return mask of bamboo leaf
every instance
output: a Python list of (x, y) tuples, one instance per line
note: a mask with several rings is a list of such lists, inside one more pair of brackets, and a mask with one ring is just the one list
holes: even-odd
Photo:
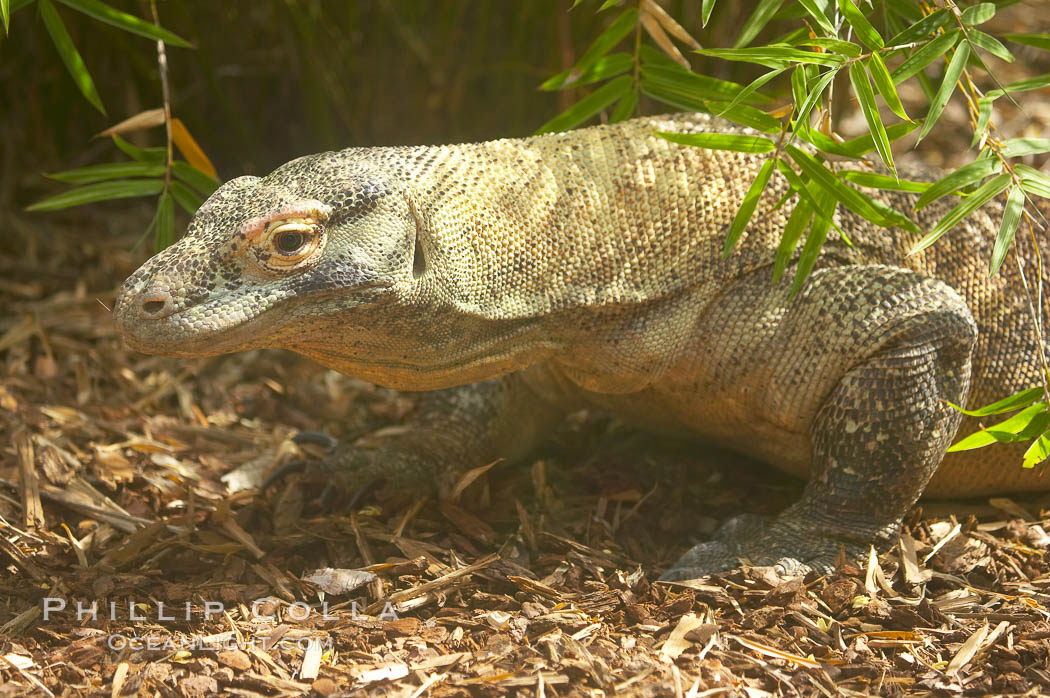
[(207, 197), (214, 192), (221, 184), (219, 180), (199, 170), (188, 163), (180, 161), (175, 161), (172, 166), (172, 174), (177, 178), (189, 185)]
[(851, 0), (838, 0), (838, 6), (844, 17), (856, 32), (859, 39), (870, 48), (877, 50), (885, 46), (884, 40), (859, 9)]
[(929, 37), (950, 22), (953, 17), (947, 8), (937, 10), (909, 26), (889, 40), (888, 45), (895, 46), (906, 44)]
[(610, 81), (581, 100), (561, 114), (549, 121), (538, 129), (537, 133), (545, 133), (568, 130), (591, 118), (611, 104), (631, 91), (633, 84), (633, 77), (625, 75)]
[(723, 258), (728, 257), (734, 249), (749, 221), (763, 192), (772, 172), (776, 158), (772, 156), (763, 163), (754, 180), (749, 187), (728, 231), (723, 250)]
[(930, 188), (931, 184), (926, 182), (918, 182), (865, 171), (853, 170), (839, 171), (840, 177), (845, 181), (865, 187), (884, 190), (903, 191), (917, 193), (924, 193)]
[(1013, 138), (1002, 142), (1002, 152), (1003, 157), (1017, 157), (1032, 154), (1044, 153), (1050, 150), (1050, 139), (1044, 138)]
[(781, 130), (782, 125), (779, 120), (756, 108), (748, 105), (740, 104), (730, 109), (728, 103), (717, 101), (710, 101), (707, 106), (713, 113), (717, 113), (739, 124), (772, 134), (777, 133)]
[(619, 43), (636, 27), (638, 20), (638, 8), (629, 8), (622, 13), (600, 34), (579, 59), (570, 71), (560, 74), (565, 76), (560, 83), (553, 78), (544, 83), (543, 89), (553, 90), (558, 89), (565, 83), (573, 81), (576, 76), (584, 74), (600, 58), (606, 54)]
[(860, 105), (872, 135), (876, 147), (883, 162), (891, 173), (896, 177), (896, 169), (893, 162), (891, 146), (884, 125), (878, 112), (874, 93), (867, 73), (862, 63), (858, 61), (850, 64), (849, 69), (849, 76)]
[(702, 47), (693, 36), (683, 27), (662, 7), (653, 0), (642, 0), (641, 4), (646, 14), (651, 15), (661, 26), (667, 33), (694, 49), (698, 49)]
[(963, 24), (969, 27), (980, 25), (988, 21), (994, 16), (996, 9), (994, 3), (986, 2), (971, 6), (964, 9), (961, 17)]
[[(764, 85), (787, 70), (787, 68), (779, 68), (771, 71), (757, 78), (745, 88), (738, 91), (735, 97), (728, 104), (725, 111), (729, 111), (748, 99), (751, 95), (756, 93), (758, 88)], [(717, 116), (722, 116), (724, 113), (718, 113)]]
[(790, 145), (786, 148), (792, 158), (803, 172), (845, 206), (858, 215), (878, 225), (886, 227), (899, 226), (917, 233), (919, 229), (908, 219), (898, 212), (845, 184), (819, 162), (814, 156)]
[(788, 46), (773, 45), (761, 47), (726, 49), (700, 49), (697, 53), (727, 60), (752, 62), (762, 64), (773, 68), (786, 67), (785, 64), (793, 62), (831, 66), (841, 66), (847, 58), (838, 55), (801, 50)]
[(84, 185), (37, 202), (27, 207), (26, 211), (54, 211), (100, 201), (122, 198), (156, 195), (162, 191), (164, 183), (162, 179), (132, 179), (130, 180), (112, 180)]
[(131, 144), (119, 136), (114, 135), (112, 138), (116, 146), (126, 154), (136, 160), (142, 162), (159, 163), (164, 164), (167, 159), (167, 149), (162, 147), (150, 148), (140, 148)]
[(803, 286), (813, 268), (825, 241), (831, 225), (831, 216), (818, 212), (808, 232), (798, 262), (792, 288), (790, 292), (790, 297), (796, 296)]
[(39, 0), (39, 6), (41, 17), (50, 36), (62, 60), (82, 95), (100, 112), (106, 114), (105, 110), (92, 78), (73, 42), (59, 14), (50, 0)]
[(799, 3), (823, 31), (830, 36), (835, 36), (837, 32), (834, 26), (828, 19), (820, 5), (814, 0), (799, 0)]
[(777, 283), (783, 275), (801, 236), (808, 226), (813, 216), (813, 208), (805, 201), (800, 200), (793, 210), (785, 226), (776, 254), (773, 272), (773, 284)]
[(919, 72), (936, 59), (944, 55), (958, 42), (962, 35), (960, 30), (956, 29), (940, 35), (920, 47), (895, 69), (891, 73), (894, 83), (898, 84)]
[(702, 20), (702, 26), (706, 27), (710, 19), (710, 17), (715, 5), (715, 0), (702, 0), (702, 6), (701, 10)]
[(1019, 223), (1025, 200), (1024, 192), (1018, 185), (1011, 189), (1004, 211), (1000, 227), (993, 250), (989, 275), (995, 275), (1000, 268), (1011, 245)]
[(1009, 174), (1002, 173), (986, 182), (972, 194), (964, 199), (941, 219), (933, 229), (913, 247), (909, 254), (914, 254), (928, 247), (942, 235), (947, 232), (971, 213), (1005, 190), (1010, 184), (1011, 178)]
[[(875, 148), (874, 140), (870, 133), (840, 143), (820, 132), (809, 128), (804, 129), (800, 128), (796, 131), (802, 139), (817, 147), (821, 151), (852, 158), (860, 158)], [(887, 138), (892, 142), (906, 135), (919, 126), (918, 122), (903, 122), (886, 127)]]
[(752, 13), (746, 21), (733, 48), (740, 48), (748, 45), (769, 22), (783, 4), (783, 0), (760, 0)]
[(970, 43), (990, 53), (1003, 61), (1012, 63), (1015, 59), (1011, 52), (1000, 42), (994, 37), (978, 30), (974, 29), (967, 33)]
[(658, 85), (671, 92), (678, 93), (684, 98), (730, 102), (746, 87), (739, 84), (693, 73), (684, 69), (677, 65), (664, 66), (642, 65), (642, 78), (650, 85)]
[(999, 172), (1003, 168), (1000, 160), (996, 158), (979, 158), (955, 170), (933, 184), (915, 203), (915, 210), (919, 210), (942, 197)]
[(547, 91), (574, 88), (600, 81), (624, 73), (633, 68), (634, 64), (634, 55), (624, 52), (619, 52), (602, 56), (588, 70), (568, 83), (567, 79), (574, 69), (567, 70), (552, 77), (540, 85), (540, 89)]
[(2, 24), (6, 36), (9, 31), (10, 9), (9, 0), (0, 0), (0, 21)]
[(159, 40), (174, 46), (191, 47), (191, 44), (174, 33), (134, 16), (115, 9), (99, 0), (58, 0), (71, 8), (102, 22), (115, 26), (131, 33), (152, 39)]
[(1026, 451), (1023, 457), (1022, 467), (1027, 468), (1032, 468), (1050, 458), (1050, 431), (1044, 431), (1030, 446)]
[(188, 186), (179, 180), (172, 180), (170, 184), (170, 190), (172, 195), (175, 200), (189, 215), (194, 215), (205, 200)]
[(158, 204), (158, 206), (155, 216), (155, 247), (157, 252), (162, 250), (171, 245), (174, 241), (174, 202), (172, 196), (169, 192), (165, 191), (161, 194)]
[(989, 99), (987, 95), (978, 99), (978, 120), (970, 146), (972, 148), (976, 147), (982, 140), (987, 131), (989, 125), (992, 112), (994, 99)]
[(623, 96), (619, 101), (610, 116), (610, 123), (617, 123), (632, 118), (635, 114), (639, 99), (639, 94), (637, 90), (632, 89)]
[(1022, 188), (1028, 193), (1046, 198), (1050, 198), (1050, 177), (1039, 171), (1026, 165), (1020, 164), (1015, 165), (1015, 172), (1021, 179)]
[(985, 97), (994, 99), (1002, 96), (1007, 93), (1027, 91), (1050, 87), (1050, 73), (1016, 81), (1008, 84), (1002, 89), (990, 90)]
[(808, 129), (809, 123), (809, 114), (831, 82), (837, 74), (838, 70), (828, 70), (820, 76), (809, 90), (809, 93), (802, 105), (798, 107), (794, 118), (796, 125), (796, 133), (802, 126)]
[(1007, 33), (1000, 35), (1009, 41), (1026, 45), (1040, 49), (1050, 51), (1050, 34), (1042, 33)]
[(953, 408), (964, 414), (975, 417), (982, 417), (1016, 411), (1030, 405), (1044, 396), (1044, 389), (1042, 385), (1021, 391), (1001, 400), (973, 410), (968, 410), (950, 403)]
[(46, 175), (52, 179), (73, 184), (83, 184), (114, 179), (120, 179), (140, 177), (163, 177), (166, 169), (163, 164), (143, 162), (121, 162), (95, 165)]
[(894, 83), (886, 65), (878, 52), (873, 52), (867, 66), (876, 87), (885, 100), (887, 105), (896, 115), (905, 120), (911, 120), (905, 110)]
[(947, 449), (949, 453), (975, 449), (996, 443), (1011, 443), (1019, 440), (1019, 435), (1032, 427), (1034, 421), (1037, 427), (1043, 420), (1050, 421), (1050, 413), (1046, 413), (1046, 403), (1042, 402), (1030, 406), (1017, 414), (997, 424), (969, 435)]
[(792, 44), (798, 46), (813, 46), (821, 48), (832, 53), (837, 53), (852, 58), (859, 57), (863, 52), (862, 48), (857, 44), (850, 42), (836, 39), (819, 37), (818, 38), (804, 37), (802, 41)]
[(930, 131), (936, 122), (953, 93), (970, 54), (969, 43), (962, 42), (958, 44), (947, 68), (940, 87), (931, 103), (929, 110), (925, 118), (923, 126), (916, 142), (921, 142)]
[(684, 145), (700, 147), (715, 150), (724, 150), (740, 152), (757, 153), (772, 152), (775, 148), (775, 144), (768, 138), (746, 135), (714, 133), (700, 133), (688, 134), (668, 132), (656, 132), (657, 135), (667, 140)]

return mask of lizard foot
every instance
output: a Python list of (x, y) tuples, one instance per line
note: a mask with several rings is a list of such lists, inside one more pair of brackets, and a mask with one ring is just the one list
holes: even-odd
[(862, 555), (864, 548), (853, 541), (845, 541), (819, 532), (790, 525), (778, 519), (770, 523), (762, 517), (746, 514), (731, 518), (716, 532), (712, 540), (694, 546), (660, 577), (658, 581), (679, 581), (696, 579), (736, 568), (743, 562), (755, 566), (769, 566), (781, 577), (800, 576), (812, 571), (828, 573), (834, 570), (841, 549), (845, 546), (848, 559), (856, 559)]
[(338, 440), (319, 432), (305, 431), (291, 438), (298, 445), (310, 444), (320, 446), (325, 450), (320, 459), (291, 461), (274, 470), (263, 484), (263, 491), (292, 473), (306, 471), (310, 477), (324, 481), (324, 488), (319, 498), (319, 505), (324, 511), (358, 509), (376, 490), (390, 485), (399, 489), (426, 492), (432, 489), (432, 465), (422, 458), (407, 451), (387, 446), (372, 448), (342, 445)]

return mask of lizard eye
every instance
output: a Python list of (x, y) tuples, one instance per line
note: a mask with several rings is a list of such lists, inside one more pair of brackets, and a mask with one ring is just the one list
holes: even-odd
[(304, 245), (306, 240), (302, 232), (295, 231), (285, 231), (275, 235), (275, 246), (279, 252), (286, 254), (292, 254), (298, 251)]

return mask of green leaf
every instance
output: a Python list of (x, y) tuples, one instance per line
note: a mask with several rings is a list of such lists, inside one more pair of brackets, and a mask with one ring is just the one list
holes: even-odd
[(952, 15), (948, 9), (939, 9), (916, 22), (890, 39), (888, 43), (891, 47), (914, 42), (929, 37), (951, 21)]
[(105, 115), (105, 109), (89, 72), (74, 44), (60, 16), (50, 0), (39, 0), (39, 6), (41, 17), (49, 34), (60, 56), (81, 93), (99, 111)]
[[(735, 97), (728, 104), (725, 111), (729, 111), (749, 98), (751, 95), (756, 93), (757, 89), (784, 72), (788, 68), (779, 68), (771, 71), (757, 78), (745, 88), (738, 91)], [(718, 113), (717, 116), (722, 116), (722, 113)]]
[(936, 59), (944, 55), (958, 42), (962, 35), (960, 30), (956, 29), (940, 35), (920, 47), (909, 57), (890, 73), (895, 84), (899, 84), (919, 72)]
[(1013, 138), (1002, 142), (1002, 152), (1003, 157), (1017, 157), (1032, 154), (1044, 153), (1050, 150), (1050, 139), (1042, 138)]
[(974, 410), (968, 410), (950, 403), (953, 408), (964, 414), (975, 417), (983, 417), (1015, 411), (1030, 405), (1044, 396), (1044, 389), (1042, 385), (1021, 391), (1001, 400)]
[(1016, 174), (1021, 178), (1021, 185), (1027, 193), (1039, 196), (1046, 198), (1050, 198), (1050, 177), (1039, 171), (1026, 165), (1021, 164), (1017, 164), (1014, 169)]
[(853, 170), (839, 171), (839, 176), (845, 181), (861, 186), (884, 190), (903, 191), (917, 193), (922, 193), (928, 190), (932, 184), (925, 182), (918, 182), (865, 171)]
[(814, 212), (819, 212), (828, 217), (832, 218), (838, 205), (832, 196), (827, 195), (826, 191), (813, 181), (806, 183), (783, 159), (777, 159), (777, 169), (789, 183), (791, 190), (799, 195), (801, 202), (806, 203)]
[(167, 149), (163, 147), (147, 148), (140, 148), (126, 141), (118, 135), (113, 135), (112, 137), (115, 144), (123, 152), (137, 161), (164, 164), (167, 159)]
[(825, 38), (812, 38), (805, 35), (798, 43), (792, 44), (798, 46), (812, 46), (821, 48), (830, 52), (853, 58), (858, 57), (863, 53), (862, 47), (854, 43), (837, 39)]
[(787, 46), (774, 46), (728, 49), (700, 49), (695, 52), (701, 54), (733, 61), (743, 61), (761, 64), (774, 68), (786, 67), (785, 64), (793, 62), (831, 66), (841, 66), (847, 58), (838, 55), (802, 50)]
[(813, 268), (825, 241), (832, 222), (831, 216), (824, 213), (817, 213), (813, 222), (807, 234), (803, 249), (799, 257), (790, 297), (796, 296), (803, 286)]
[(820, 5), (814, 0), (799, 0), (799, 3), (823, 31), (830, 36), (835, 36), (837, 32), (834, 25), (828, 19)]
[(992, 112), (994, 99), (990, 99), (987, 95), (978, 99), (978, 119), (970, 146), (972, 148), (976, 147), (981, 141), (987, 131), (989, 125)]
[(155, 247), (157, 252), (161, 251), (172, 244), (174, 241), (174, 204), (172, 195), (166, 191), (161, 194), (155, 216)]
[[(820, 151), (856, 159), (875, 149), (874, 140), (870, 134), (854, 138), (841, 143), (834, 140), (820, 132), (809, 128), (804, 129), (800, 128), (796, 131), (802, 139), (817, 147)], [(892, 142), (906, 135), (919, 126), (918, 122), (905, 122), (892, 125), (886, 128), (887, 137)]]
[(714, 133), (694, 133), (688, 134), (657, 131), (656, 135), (670, 141), (684, 145), (695, 146), (715, 150), (724, 150), (740, 152), (757, 153), (772, 152), (775, 148), (775, 144), (768, 138), (747, 135)]
[(174, 33), (134, 16), (117, 10), (98, 0), (58, 0), (69, 7), (102, 22), (121, 28), (128, 32), (152, 39), (159, 40), (174, 46), (191, 47), (191, 44)]
[[(693, 73), (682, 68), (676, 64), (675, 67), (642, 65), (642, 77), (649, 85), (659, 85), (667, 90), (695, 100), (716, 100), (726, 102), (733, 100), (745, 87), (739, 84)], [(763, 96), (764, 102), (769, 100)]]
[(1026, 468), (1032, 468), (1050, 458), (1050, 431), (1044, 431), (1030, 446), (1026, 451), (1023, 457), (1022, 467)]
[(993, 250), (992, 258), (989, 275), (995, 275), (1000, 268), (1011, 245), (1019, 223), (1025, 200), (1024, 192), (1020, 187), (1016, 186), (1011, 189), (1004, 211), (1000, 227)]
[(623, 96), (619, 101), (610, 116), (610, 123), (617, 123), (632, 118), (635, 114), (639, 99), (639, 94), (637, 90), (632, 89)]
[(986, 182), (972, 194), (964, 199), (941, 219), (933, 229), (913, 247), (909, 254), (914, 254), (928, 247), (942, 235), (947, 232), (971, 213), (1005, 190), (1010, 184), (1011, 178), (1009, 174), (1002, 173)]
[(874, 92), (862, 62), (858, 61), (849, 64), (849, 76), (859, 103), (873, 137), (874, 142), (881, 158), (888, 170), (896, 177), (896, 169), (893, 162), (891, 146), (884, 125), (878, 112)]
[(724, 244), (723, 257), (728, 257), (734, 249), (749, 221), (763, 192), (772, 172), (776, 158), (772, 156), (763, 163), (754, 180), (749, 187), (739, 208), (731, 224)]
[(621, 74), (633, 68), (634, 64), (634, 57), (631, 53), (621, 52), (601, 56), (587, 71), (581, 74), (577, 72), (578, 77), (570, 82), (568, 79), (575, 69), (570, 69), (552, 77), (540, 85), (540, 89), (548, 91), (573, 88), (583, 86)]
[(988, 21), (994, 16), (996, 9), (994, 3), (982, 3), (968, 7), (962, 12), (962, 20), (963, 24), (969, 27), (980, 25)]
[(946, 175), (931, 186), (915, 203), (915, 210), (919, 210), (942, 197), (955, 192), (962, 188), (986, 178), (1001, 171), (1003, 163), (997, 158), (979, 158)]
[[(1046, 403), (1040, 402), (1029, 407), (1007, 419), (997, 424), (969, 435), (947, 449), (948, 453), (975, 449), (996, 443), (1012, 443), (1019, 440), (1019, 434), (1031, 428), (1034, 421), (1036, 426), (1044, 419), (1050, 420), (1050, 413), (1046, 413)], [(1039, 415), (1046, 415), (1045, 419)]]
[(808, 129), (809, 125), (809, 114), (828, 86), (837, 74), (838, 70), (829, 70), (822, 74), (809, 89), (809, 93), (802, 105), (797, 107), (794, 117), (797, 133), (799, 128), (804, 127)]
[(806, 85), (807, 83), (807, 66), (802, 65), (798, 65), (792, 71), (790, 79), (793, 100), (794, 104), (802, 104), (805, 100), (807, 93)]
[(874, 83), (879, 92), (883, 97), (887, 105), (896, 115), (905, 120), (911, 120), (905, 110), (886, 65), (878, 52), (873, 52), (867, 65)]
[(607, 83), (578, 102), (561, 114), (549, 121), (538, 129), (537, 133), (545, 133), (568, 130), (591, 118), (611, 104), (631, 91), (633, 86), (633, 78), (629, 76), (621, 76)]
[(0, 0), (0, 22), (2, 22), (3, 28), (6, 36), (9, 30), (10, 9), (9, 0)]
[(164, 184), (162, 179), (132, 179), (130, 180), (113, 180), (84, 185), (37, 202), (27, 207), (26, 211), (53, 211), (105, 200), (133, 197), (156, 195), (162, 191)]
[(715, 0), (702, 0), (702, 7), (701, 11), (702, 19), (702, 26), (706, 27), (710, 19), (710, 17), (715, 5)]
[(780, 281), (802, 234), (808, 226), (813, 216), (813, 208), (805, 201), (800, 200), (793, 210), (785, 226), (776, 254), (773, 272), (773, 284)]
[(554, 77), (565, 76), (559, 84), (553, 77), (542, 85), (543, 89), (550, 90), (560, 89), (561, 85), (573, 74), (581, 75), (589, 70), (597, 61), (625, 38), (636, 27), (638, 20), (638, 9), (631, 7), (622, 13), (600, 34), (579, 59), (570, 71), (562, 73)]
[(107, 180), (140, 177), (163, 177), (166, 169), (162, 164), (139, 162), (121, 162), (114, 163), (94, 165), (46, 175), (51, 179), (74, 184), (83, 184)]
[(1040, 49), (1050, 51), (1050, 34), (1042, 33), (1008, 33), (1000, 35), (1007, 40)]
[(916, 22), (922, 19), (922, 12), (918, 4), (911, 0), (886, 0), (887, 7), (892, 10), (892, 13), (888, 13), (887, 18), (892, 18), (894, 13), (905, 20), (912, 22)]
[(767, 24), (783, 3), (783, 0), (760, 0), (752, 13), (746, 21), (733, 48), (740, 48), (750, 43)]
[(205, 201), (200, 195), (185, 184), (177, 180), (172, 180), (170, 184), (170, 190), (175, 201), (189, 214), (193, 216), (203, 203)]
[(178, 179), (186, 183), (205, 196), (209, 196), (221, 185), (220, 181), (202, 172), (188, 163), (183, 161), (175, 161), (172, 166), (172, 174)]
[(877, 50), (883, 48), (885, 44), (883, 39), (863, 14), (851, 0), (838, 0), (838, 6), (844, 17), (856, 32), (859, 39), (870, 48)]
[(914, 232), (919, 232), (914, 223), (898, 212), (862, 193), (848, 186), (837, 178), (834, 173), (825, 168), (814, 156), (793, 146), (789, 145), (787, 149), (792, 158), (803, 172), (845, 206), (858, 215), (878, 225), (886, 227), (899, 226)]
[(971, 44), (988, 52), (1000, 59), (1006, 62), (1014, 62), (1015, 59), (1011, 52), (1000, 42), (994, 37), (973, 28), (968, 34), (968, 38)]
[(756, 108), (748, 105), (739, 104), (730, 109), (728, 103), (716, 101), (710, 101), (707, 106), (713, 113), (717, 113), (734, 122), (771, 134), (780, 132), (782, 125), (779, 120)]
[(916, 143), (921, 142), (933, 127), (956, 88), (957, 83), (965, 67), (970, 54), (969, 44), (965, 42), (958, 44), (946, 70), (941, 85), (932, 101)]

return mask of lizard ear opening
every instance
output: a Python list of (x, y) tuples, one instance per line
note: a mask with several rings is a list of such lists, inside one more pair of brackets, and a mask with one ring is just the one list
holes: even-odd
[(426, 272), (426, 262), (423, 249), (419, 237), (418, 232), (415, 238), (413, 264), (412, 271), (413, 279), (417, 280)]

